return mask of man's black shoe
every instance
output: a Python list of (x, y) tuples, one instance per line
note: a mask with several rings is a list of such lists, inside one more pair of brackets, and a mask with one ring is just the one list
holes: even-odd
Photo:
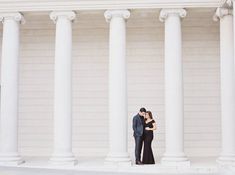
[(136, 165), (142, 165), (144, 164), (140, 161), (136, 161)]

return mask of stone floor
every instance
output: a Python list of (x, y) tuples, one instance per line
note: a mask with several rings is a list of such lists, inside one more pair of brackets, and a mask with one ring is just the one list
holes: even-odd
[(202, 174), (205, 175), (235, 175), (235, 168), (233, 167), (218, 166), (215, 161), (216, 160), (214, 157), (210, 157), (202, 158), (198, 157), (190, 158), (191, 163), (191, 167), (169, 167), (161, 165), (158, 160), (155, 165), (142, 165), (122, 166), (108, 165), (104, 164), (104, 158), (79, 158), (78, 164), (74, 166), (69, 165), (65, 166), (52, 165), (48, 163), (48, 159), (45, 157), (27, 157), (25, 159), (26, 163), (16, 166), (11, 165), (5, 166), (0, 166), (0, 175), (61, 175), (72, 175), (76, 174), (81, 175), (110, 175), (108, 174), (116, 175), (123, 174), (121, 175), (146, 174), (153, 174), (164, 175), (173, 174), (196, 175)]

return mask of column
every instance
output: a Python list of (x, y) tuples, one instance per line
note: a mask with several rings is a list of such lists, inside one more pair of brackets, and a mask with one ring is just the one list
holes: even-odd
[(127, 96), (127, 89), (126, 66), (126, 21), (130, 16), (130, 12), (127, 10), (107, 10), (104, 14), (106, 21), (110, 23), (109, 42), (109, 154), (107, 155), (106, 162), (119, 163), (130, 163), (130, 160), (127, 149)]
[(77, 163), (74, 156), (72, 152), (72, 82), (71, 71), (72, 73), (71, 64), (72, 40), (72, 22), (75, 18), (76, 14), (72, 11), (65, 12), (52, 12), (49, 17), (55, 22), (56, 26), (55, 56), (54, 79), (54, 152), (50, 160), (52, 163), (59, 164), (65, 164), (73, 165)]
[(184, 126), (183, 117), (184, 113), (183, 106), (183, 81), (182, 58), (182, 49), (181, 18), (184, 18), (186, 15), (186, 10), (182, 9), (162, 9), (160, 13), (160, 21), (165, 22), (165, 129), (165, 153), (161, 161), (163, 164), (177, 166), (186, 165), (190, 165), (189, 161), (184, 152)]
[(221, 118), (222, 144), (222, 148), (220, 156), (218, 159), (218, 162), (223, 163), (230, 163), (235, 162), (235, 86), (234, 57), (233, 24), (233, 19), (232, 10), (227, 8), (217, 8), (214, 18), (216, 20), (220, 19), (220, 65), (221, 87)]
[(3, 25), (2, 51), (1, 77), (1, 107), (0, 138), (0, 164), (15, 164), (17, 165), (23, 162), (18, 152), (18, 82), (19, 50), (19, 23), (23, 20), (23, 16), (19, 13), (7, 13), (5, 14), (0, 14), (0, 20), (2, 21)]
[[(232, 9), (233, 13), (234, 14), (235, 14), (235, 10), (234, 5), (235, 7), (234, 3), (235, 5), (235, 0), (227, 0), (228, 5), (231, 7), (232, 7), (233, 11)], [(235, 18), (233, 18), (233, 41), (235, 42)], [(234, 56), (234, 67), (235, 65), (235, 52), (234, 50), (234, 54), (233, 52)], [(233, 46), (234, 48), (233, 49), (235, 50), (235, 46), (235, 44)]]

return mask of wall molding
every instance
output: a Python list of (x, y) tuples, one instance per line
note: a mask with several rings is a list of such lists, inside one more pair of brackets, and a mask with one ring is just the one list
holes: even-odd
[(49, 0), (45, 1), (45, 0), (40, 1), (30, 0), (20, 0), (22, 1), (16, 0), (17, 1), (9, 0), (2, 0), (0, 3), (0, 12), (14, 12), (19, 11), (23, 12), (42, 11), (66, 10), (95, 10), (118, 9), (141, 9), (172, 8), (202, 8), (219, 7), (223, 5), (225, 0), (157, 0), (159, 1), (153, 0), (119, 0), (118, 2), (109, 0), (79, 0), (81, 1), (75, 0), (62, 0), (58, 1), (54, 0)]

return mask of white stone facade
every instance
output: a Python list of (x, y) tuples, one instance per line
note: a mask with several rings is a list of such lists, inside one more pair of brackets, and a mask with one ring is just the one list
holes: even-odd
[[(1, 148), (2, 152), (14, 153), (18, 149), (22, 160), (15, 154), (14, 160), (21, 164), (24, 156), (43, 156), (50, 157), (52, 162), (68, 161), (74, 164), (79, 157), (104, 157), (110, 161), (128, 161), (133, 158), (134, 140), (132, 136), (132, 118), (142, 106), (152, 111), (156, 118), (157, 124), (153, 146), (156, 159), (168, 162), (182, 161), (189, 164), (190, 157), (215, 157), (215, 160), (234, 162), (234, 145), (235, 121), (233, 104), (235, 99), (229, 97), (234, 96), (234, 80), (233, 23), (232, 9), (230, 2), (212, 0), (202, 1), (160, 1), (156, 3), (152, 1), (138, 2), (129, 1), (121, 2), (117, 7), (109, 1), (101, 1), (97, 2), (89, 1), (83, 1), (59, 2), (46, 0), (40, 2), (37, 7), (32, 2), (10, 1), (8, 4), (0, 1), (0, 11), (3, 23), (0, 31), (2, 57), (1, 62), (1, 136), (11, 135), (11, 140), (6, 137), (2, 137), (3, 142), (8, 149)], [(13, 24), (8, 24), (4, 17), (17, 15), (21, 18), (11, 18)], [(221, 12), (217, 7), (222, 7), (230, 11)], [(5, 120), (10, 112), (11, 120)], [(6, 61), (8, 57), (12, 58), (13, 62)], [(174, 64), (169, 60), (176, 58)], [(176, 94), (167, 93), (176, 90)], [(4, 156), (0, 156), (0, 160), (4, 161)], [(213, 16), (219, 21), (215, 23)], [(120, 84), (121, 89), (115, 89)], [(177, 155), (177, 160), (171, 160)], [(20, 23), (24, 18), (25, 24)], [(8, 32), (4, 33), (4, 26)], [(19, 87), (17, 100), (17, 86)], [(3, 92), (11, 96), (4, 96)], [(19, 125), (17, 134), (17, 120)], [(9, 126), (14, 129), (9, 131)], [(12, 81), (8, 80), (11, 75)]]

